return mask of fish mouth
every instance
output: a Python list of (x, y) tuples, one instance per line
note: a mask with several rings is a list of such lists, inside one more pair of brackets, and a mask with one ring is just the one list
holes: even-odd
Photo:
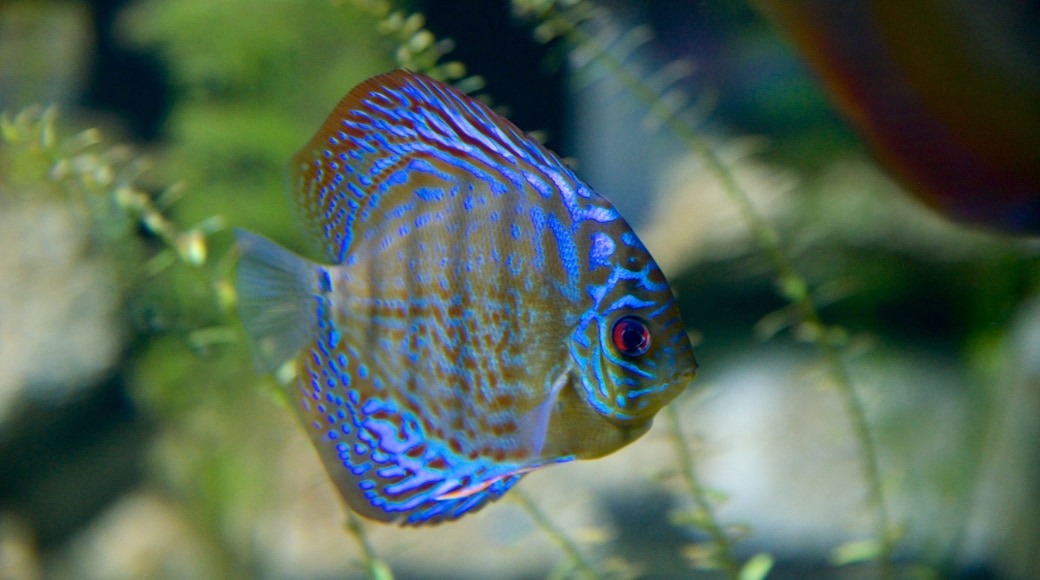
[(697, 362), (693, 360), (693, 364), (679, 371), (670, 377), (668, 381), (669, 386), (673, 387), (678, 386), (685, 388), (694, 381), (697, 375), (699, 367)]

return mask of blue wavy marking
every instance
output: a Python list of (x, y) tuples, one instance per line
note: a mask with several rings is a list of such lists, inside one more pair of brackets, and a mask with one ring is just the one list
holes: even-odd
[[(371, 395), (362, 398), (354, 388), (346, 398), (342, 394), (349, 382), (351, 363), (342, 352), (330, 360), (325, 354), (331, 345), (324, 339), (318, 341), (308, 358), (307, 377), (301, 378), (301, 408), (318, 418), (312, 422), (316, 445), (329, 447), (338, 461), (338, 466), (329, 466), (330, 473), (344, 491), (349, 504), (364, 515), (415, 526), (459, 517), (500, 497), (521, 478), (521, 474), (509, 475), (521, 466), (496, 464), (490, 461), (464, 461), (425, 431), (420, 418), (403, 409), (393, 400)], [(499, 477), (487, 488), (461, 498), (437, 499), (442, 495), (455, 489)]]

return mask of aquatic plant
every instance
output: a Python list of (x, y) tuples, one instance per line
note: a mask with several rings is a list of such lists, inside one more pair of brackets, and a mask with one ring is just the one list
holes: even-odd
[[(639, 28), (620, 33), (611, 21), (609, 13), (592, 2), (579, 0), (513, 0), (514, 7), (521, 16), (536, 20), (535, 36), (543, 43), (563, 37), (581, 57), (575, 60), (587, 67), (599, 65), (646, 104), (649, 116), (674, 134), (703, 161), (708, 172), (719, 182), (742, 216), (775, 270), (778, 290), (793, 306), (793, 315), (787, 322), (801, 339), (815, 344), (829, 369), (829, 374), (845, 400), (848, 418), (853, 425), (859, 442), (865, 478), (870, 482), (870, 502), (876, 514), (877, 557), (882, 568), (881, 576), (888, 577), (894, 536), (891, 532), (874, 439), (870, 431), (863, 407), (838, 349), (845, 330), (825, 326), (819, 314), (809, 285), (793, 266), (785, 251), (779, 234), (759, 213), (727, 165), (697, 129), (700, 112), (694, 113), (687, 96), (670, 86), (688, 73), (689, 67), (678, 61), (660, 71), (645, 75), (629, 61), (630, 54), (650, 38), (648, 30)], [(707, 530), (715, 547), (696, 559), (700, 566), (721, 568), (732, 578), (750, 576), (751, 570), (740, 571), (734, 557), (731, 542), (714, 516), (708, 498), (697, 482), (694, 457), (680, 431), (680, 424), (673, 410), (669, 413), (688, 487), (697, 507), (697, 514), (688, 520)], [(768, 573), (767, 555), (752, 558), (754, 574)], [(862, 550), (856, 556), (871, 559), (875, 554)]]
[[(153, 271), (171, 259), (197, 268), (207, 261), (207, 237), (224, 226), (220, 217), (211, 217), (192, 227), (182, 229), (164, 213), (183, 191), (181, 184), (171, 186), (154, 196), (137, 184), (148, 163), (129, 147), (104, 143), (100, 130), (88, 129), (71, 136), (62, 136), (57, 124), (58, 109), (32, 106), (12, 115), (7, 112), (0, 115), (0, 136), (4, 141), (3, 157), (0, 161), (4, 176), (5, 194), (10, 202), (25, 202), (38, 195), (50, 196), (76, 210), (98, 244), (133, 252), (122, 244), (139, 227), (162, 242), (164, 248), (147, 269)], [(141, 265), (124, 266), (126, 272), (135, 272)]]

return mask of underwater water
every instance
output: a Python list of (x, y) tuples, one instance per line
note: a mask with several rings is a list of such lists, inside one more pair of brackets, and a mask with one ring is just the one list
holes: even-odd
[[(767, 553), (772, 578), (876, 577), (887, 569), (895, 577), (1032, 578), (1040, 567), (1040, 464), (1040, 241), (956, 222), (922, 204), (845, 119), (782, 30), (744, 1), (603, 2), (609, 17), (588, 2), (399, 2), (399, 19), (373, 0), (304, 2), (152, 0), (45, 2), (23, 0), (0, 4), (0, 109), (6, 113), (0, 145), (0, 578), (313, 578), (387, 576), (402, 578), (732, 577), (736, 567)], [(284, 375), (256, 373), (234, 305), (233, 226), (259, 232), (300, 253), (307, 249), (285, 195), (289, 162), (341, 97), (360, 81), (400, 66), (424, 70), (454, 60), (466, 67), (433, 69), (477, 88), (524, 130), (535, 131), (627, 219), (669, 279), (700, 364), (697, 378), (641, 439), (601, 459), (566, 463), (530, 473), (503, 499), (457, 521), (421, 530), (364, 522), (366, 557), (338, 495), (291, 407)], [(891, 541), (878, 543), (877, 481)], [(709, 160), (674, 123), (681, 122), (715, 153)], [(762, 222), (755, 222), (731, 195), (736, 187)], [(699, 490), (690, 490), (686, 460), (692, 458)], [(561, 537), (581, 555), (581, 564), (557, 544)], [(864, 425), (874, 451), (863, 450)]]

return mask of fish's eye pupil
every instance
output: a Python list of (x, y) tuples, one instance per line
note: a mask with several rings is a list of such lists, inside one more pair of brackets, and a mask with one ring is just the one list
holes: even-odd
[(614, 345), (621, 354), (630, 357), (637, 357), (643, 355), (649, 350), (651, 337), (650, 331), (646, 323), (638, 317), (626, 316), (615, 321), (612, 331), (612, 338)]

